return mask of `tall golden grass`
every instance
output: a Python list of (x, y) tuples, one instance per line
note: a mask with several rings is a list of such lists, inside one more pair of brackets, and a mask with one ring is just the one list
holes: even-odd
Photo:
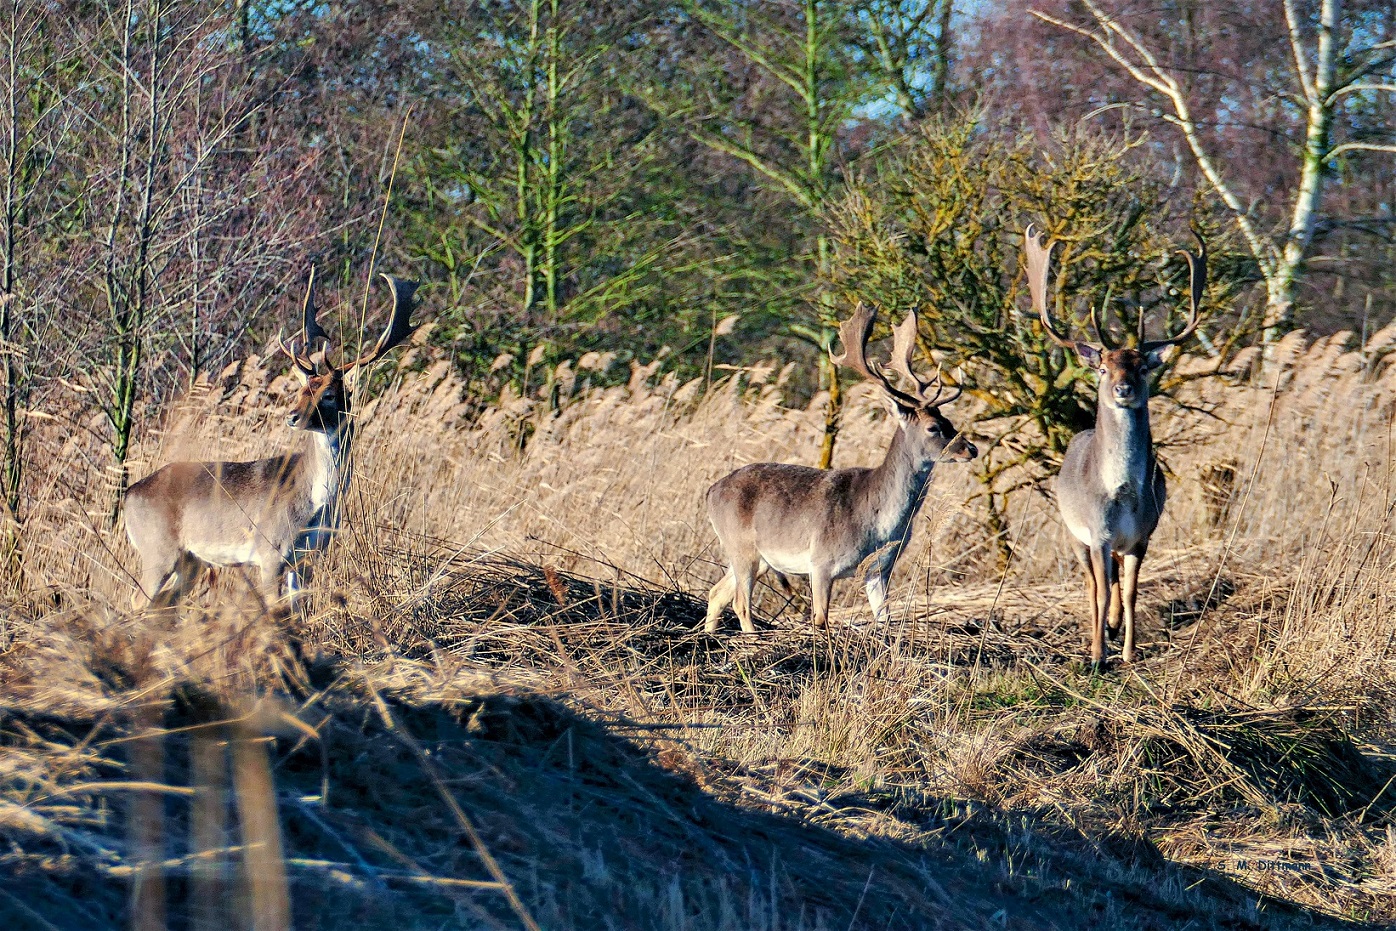
[[(817, 816), (820, 786), (966, 800), (1063, 822), (1089, 836), (1143, 836), (1171, 859), (1236, 877), (1256, 890), (1332, 914), (1396, 920), (1396, 843), (1391, 785), (1367, 785), (1396, 760), (1396, 594), (1392, 529), (1396, 368), (1386, 364), (1396, 326), (1361, 343), (1348, 333), (1313, 341), (1294, 333), (1275, 349), (1260, 379), (1244, 377), (1256, 359), (1238, 358), (1229, 373), (1180, 383), (1176, 398), (1153, 401), (1153, 425), (1169, 475), (1169, 504), (1143, 569), (1143, 662), (1102, 679), (1084, 668), (1083, 587), (1047, 494), (1025, 489), (1008, 506), (1013, 559), (1002, 568), (976, 499), (979, 489), (970, 468), (942, 465), (894, 580), (892, 624), (876, 629), (856, 585), (843, 584), (833, 632), (815, 637), (774, 593), (762, 602), (775, 629), (751, 641), (727, 631), (717, 647), (652, 606), (642, 618), (624, 605), (634, 592), (705, 594), (722, 570), (701, 500), (710, 482), (748, 461), (813, 462), (822, 425), (822, 397), (790, 407), (785, 372), (760, 367), (731, 372), (715, 383), (679, 380), (656, 364), (633, 366), (626, 386), (592, 386), (609, 359), (595, 354), (550, 371), (526, 397), (507, 394), (480, 411), (449, 364), (419, 346), (356, 409), (355, 475), (343, 533), (318, 566), (308, 630), (328, 648), (370, 659), (399, 655), (398, 675), (429, 691), (463, 668), (496, 667), (515, 681), (636, 722), (711, 727), (655, 744), (706, 773), (740, 769), (751, 787), (747, 802)], [(44, 702), (80, 704), (91, 637), (115, 644), (129, 628), (134, 566), (120, 528), (106, 524), (112, 494), (92, 413), (76, 395), (65, 409), (37, 414), (36, 442), (45, 471), (23, 532), (31, 617), (42, 618), (53, 596), (83, 624), (20, 625), (11, 634), (34, 639), (12, 680), (36, 689), (36, 668), (62, 669), (67, 700), (49, 683)], [(253, 458), (298, 442), (282, 421), (293, 384), (275, 361), (251, 358), (201, 385), (152, 420), (130, 466), (136, 477), (174, 458)], [(262, 655), (276, 634), (260, 628), (184, 626), (148, 641), (151, 661), (171, 677), (218, 674), (256, 685), (234, 654)], [(876, 463), (893, 429), (873, 391), (850, 391), (835, 464)], [(879, 814), (828, 813), (827, 823), (858, 836), (925, 837), (895, 806)], [(994, 439), (968, 398), (947, 413), (977, 439)], [(1182, 884), (1165, 892), (1179, 908), (1196, 907), (1196, 896)], [(533, 593), (516, 601), (498, 594), (499, 581)], [(499, 567), (542, 567), (533, 582)], [(1200, 373), (1212, 363), (1192, 357), (1178, 371)], [(1039, 843), (1026, 841), (1025, 856), (1047, 862)]]
[[(741, 370), (712, 386), (678, 380), (655, 365), (635, 367), (627, 387), (592, 388), (587, 379), (600, 357), (562, 366), (528, 399), (507, 394), (480, 414), (463, 401), (465, 387), (443, 361), (431, 362), (421, 350), (406, 356), (388, 387), (357, 409), (356, 466), (343, 556), (353, 559), (357, 534), (370, 546), (377, 530), (434, 540), (444, 551), (493, 551), (548, 559), (568, 570), (595, 560), (644, 579), (698, 591), (717, 578), (719, 557), (701, 502), (707, 486), (733, 468), (752, 461), (810, 462), (815, 453), (824, 397), (794, 408), (784, 405), (784, 374), (768, 369)], [(1318, 568), (1317, 562), (1365, 542), (1373, 553), (1363, 566), (1380, 565), (1387, 513), (1394, 500), (1392, 416), (1396, 377), (1381, 361), (1396, 339), (1390, 327), (1355, 348), (1350, 333), (1309, 342), (1298, 332), (1281, 344), (1264, 383), (1221, 377), (1192, 382), (1173, 400), (1153, 401), (1154, 432), (1170, 477), (1169, 503), (1145, 569), (1145, 578), (1251, 571), (1269, 577)], [(105, 526), (111, 492), (94, 426), (99, 418), (76, 397), (61, 422), (46, 423), (32, 470), (44, 472), (24, 531), (30, 578), (35, 584), (76, 585), (113, 599), (131, 591), (130, 560), (119, 528)], [(902, 595), (932, 599), (961, 585), (1072, 585), (1078, 579), (1049, 496), (1031, 490), (1016, 494), (1009, 508), (1014, 559), (1002, 579), (974, 499), (979, 488), (967, 466), (942, 465), (897, 577)], [(169, 411), (156, 413), (130, 464), (136, 477), (176, 458), (245, 458), (285, 449), (299, 440), (281, 421), (293, 385), (275, 360), (253, 357), (197, 388)], [(835, 465), (876, 463), (893, 430), (874, 393), (862, 385), (851, 390)], [(1210, 484), (1219, 466), (1234, 471), (1220, 524)], [(969, 400), (950, 413), (970, 434), (985, 437)], [(1242, 373), (1252, 360), (1243, 357), (1231, 368)], [(1208, 363), (1193, 359), (1183, 369), (1200, 370)]]

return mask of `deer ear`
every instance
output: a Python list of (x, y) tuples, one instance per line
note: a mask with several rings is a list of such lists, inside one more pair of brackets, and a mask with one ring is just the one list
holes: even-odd
[(898, 401), (896, 398), (889, 395), (884, 395), (883, 397), (887, 410), (896, 421), (904, 428), (908, 425), (915, 412), (912, 408), (907, 407)]
[(298, 365), (292, 365), (290, 370), (302, 387), (306, 386), (308, 383), (308, 374)]
[(1101, 351), (1095, 347), (1085, 342), (1076, 342), (1075, 347), (1078, 357), (1084, 365), (1094, 368), (1099, 366), (1102, 358)]
[(1163, 364), (1164, 356), (1172, 346), (1164, 346), (1158, 348), (1149, 350), (1143, 354), (1144, 363), (1143, 366), (1143, 371), (1148, 372), (1154, 370)]

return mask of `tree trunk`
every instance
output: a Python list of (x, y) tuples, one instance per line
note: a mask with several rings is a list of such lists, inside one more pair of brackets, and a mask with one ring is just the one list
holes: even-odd
[(1300, 180), (1287, 237), (1279, 250), (1272, 273), (1267, 276), (1267, 303), (1264, 324), (1264, 340), (1270, 344), (1293, 327), (1295, 288), (1311, 244), (1322, 199), (1325, 167), (1332, 148), (1331, 138), (1335, 104), (1331, 98), (1338, 54), (1335, 35), (1341, 12), (1341, 0), (1324, 0), (1321, 11), (1317, 50), (1312, 86), (1304, 88), (1307, 101), (1305, 139)]
[(835, 446), (841, 422), (843, 404), (838, 367), (834, 365), (827, 351), (820, 355), (820, 366), (827, 385), (828, 395), (825, 410), (824, 428), (818, 463), (819, 469), (831, 469)]

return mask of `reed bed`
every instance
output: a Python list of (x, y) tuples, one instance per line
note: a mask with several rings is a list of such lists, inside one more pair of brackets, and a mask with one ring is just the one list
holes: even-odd
[[(299, 923), (339, 887), (360, 890), (363, 918), (400, 905), (423, 925), (448, 913), (473, 926), (598, 927), (586, 916), (609, 909), (614, 927), (1047, 927), (1090, 914), (1115, 927), (1265, 927), (1396, 920), (1396, 627), (1392, 534), (1396, 328), (1369, 338), (1289, 336), (1254, 380), (1249, 358), (1154, 402), (1154, 427), (1169, 474), (1170, 502), (1142, 575), (1142, 662), (1101, 676), (1084, 667), (1083, 592), (1048, 494), (1026, 489), (1008, 503), (1012, 560), (999, 562), (971, 468), (944, 465), (894, 578), (892, 621), (874, 625), (856, 585), (840, 585), (832, 629), (810, 630), (803, 596), (763, 593), (761, 636), (702, 635), (703, 596), (722, 571), (701, 501), (710, 482), (747, 461), (812, 461), (824, 398), (792, 406), (783, 371), (748, 368), (707, 384), (635, 364), (622, 385), (597, 354), (544, 373), (529, 393), (475, 406), (450, 366), (420, 345), (375, 378), (358, 409), (354, 483), (344, 531), (318, 565), (307, 614), (278, 622), (237, 608), (244, 585), (228, 572), (178, 618), (132, 613), (132, 557), (110, 515), (114, 474), (103, 470), (96, 419), (78, 395), (35, 418), (32, 507), (24, 528), (25, 588), (8, 610), (1, 826), (32, 889), (104, 888), (117, 915), (136, 849), (119, 828), (132, 734), (166, 734), (166, 782), (197, 793), (189, 722), (260, 721), (226, 739), (256, 741), (273, 762), (275, 798), (236, 821), (279, 812), (292, 900)], [(172, 458), (259, 456), (296, 441), (281, 424), (292, 384), (275, 363), (253, 357), (202, 383), (152, 422), (130, 465), (136, 477)], [(836, 464), (873, 464), (893, 429), (873, 393), (851, 390)], [(393, 759), (395, 795), (362, 796), (377, 756)], [(979, 437), (993, 438), (968, 399), (950, 415)], [(582, 757), (596, 758), (586, 801), (569, 789)], [(223, 877), (245, 911), (277, 902)], [(446, 798), (471, 799), (462, 814), (485, 824), (467, 831)], [(172, 840), (168, 875), (192, 875)]]

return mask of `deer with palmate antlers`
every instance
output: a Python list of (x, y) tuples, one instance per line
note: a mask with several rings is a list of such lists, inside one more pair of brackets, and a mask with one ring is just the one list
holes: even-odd
[[(125, 501), (125, 529), (142, 562), (141, 585), (153, 608), (171, 605), (189, 589), (200, 564), (222, 567), (237, 565), (255, 566), (260, 574), (260, 592), (268, 605), (280, 600), (282, 580), (292, 600), (300, 589), (296, 568), (299, 556), (326, 548), (340, 521), (340, 502), (351, 479), (350, 454), (353, 435), (349, 388), (355, 374), (410, 336), (415, 283), (383, 274), (392, 290), (392, 314), (387, 328), (369, 353), (339, 366), (329, 361), (329, 337), (316, 321), (313, 267), (303, 309), (303, 339), (289, 348), (278, 335), (275, 346), (288, 357), (302, 386), (287, 420), (290, 427), (309, 432), (310, 442), (306, 450), (245, 462), (174, 462), (129, 487)], [(326, 342), (325, 350), (311, 355), (306, 352), (316, 339)]]
[(889, 576), (910, 535), (911, 522), (923, 502), (934, 466), (941, 461), (969, 461), (978, 451), (938, 410), (960, 396), (960, 389), (943, 400), (940, 375), (926, 381), (912, 371), (911, 362), (916, 343), (917, 321), (914, 310), (895, 331), (892, 367), (915, 387), (912, 394), (896, 388), (878, 363), (866, 359), (866, 350), (874, 319), (873, 311), (860, 304), (853, 317), (839, 326), (844, 352), (832, 361), (856, 371), (881, 389), (898, 424), (882, 464), (872, 468), (850, 468), (826, 471), (792, 464), (758, 463), (738, 469), (712, 485), (707, 495), (708, 513), (728, 563), (728, 572), (710, 591), (705, 630), (715, 633), (723, 608), (732, 603), (744, 633), (755, 633), (751, 605), (755, 579), (768, 568), (778, 573), (808, 575), (811, 587), (813, 622), (822, 629), (826, 624), (833, 581), (849, 577), (871, 556), (864, 587), (875, 617), (881, 622), (888, 616), (885, 604)]
[(1200, 251), (1179, 250), (1189, 264), (1191, 313), (1188, 323), (1176, 335), (1162, 340), (1144, 341), (1141, 317), (1138, 346), (1124, 349), (1111, 342), (1095, 307), (1091, 316), (1102, 345), (1067, 339), (1053, 324), (1047, 307), (1047, 289), (1053, 242), (1044, 246), (1045, 237), (1030, 224), (1024, 233), (1029, 286), (1033, 307), (1049, 338), (1074, 353), (1082, 364), (1098, 372), (1099, 383), (1095, 428), (1078, 433), (1070, 442), (1055, 486), (1061, 516), (1074, 541), (1074, 550), (1087, 576), (1090, 605), (1091, 658), (1096, 667), (1105, 663), (1107, 629), (1117, 633), (1123, 621), (1122, 662), (1133, 662), (1135, 650), (1135, 610), (1139, 570), (1166, 501), (1166, 483), (1154, 455), (1148, 411), (1148, 374), (1162, 363), (1162, 351), (1187, 339), (1198, 327), (1201, 298), (1206, 285), (1206, 244), (1194, 230)]

